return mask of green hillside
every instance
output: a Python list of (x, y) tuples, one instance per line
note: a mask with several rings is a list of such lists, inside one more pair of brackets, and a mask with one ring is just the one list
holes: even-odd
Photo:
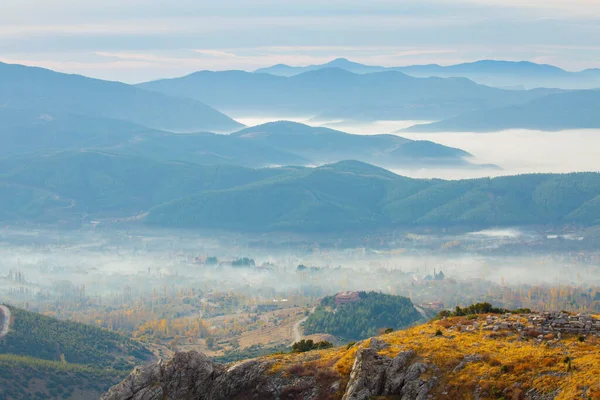
[(115, 370), (111, 368), (93, 367), (69, 363), (65, 363), (9, 354), (0, 354), (0, 400), (43, 399), (60, 399), (83, 400), (98, 398), (111, 386), (125, 377), (129, 371), (123, 370)]
[(346, 161), (315, 168), (296, 167), (253, 169), (231, 166), (205, 166), (176, 162), (162, 162), (136, 157), (130, 157), (91, 152), (65, 152), (45, 157), (0, 160), (1, 220), (5, 222), (25, 221), (42, 222), (73, 221), (78, 223), (82, 218), (103, 220), (144, 215), (144, 223), (158, 227), (187, 228), (212, 228), (236, 231), (289, 231), (316, 232), (407, 227), (450, 227), (479, 228), (516, 225), (561, 225), (575, 223), (589, 226), (600, 223), (600, 173), (540, 174), (454, 181), (414, 179), (402, 177), (380, 168), (356, 161)]
[(0, 340), (0, 400), (9, 399), (83, 399), (96, 398), (109, 387), (120, 380), (136, 365), (152, 361), (153, 354), (143, 345), (113, 332), (75, 322), (63, 321), (9, 306), (12, 315), (12, 321), (8, 334)]
[(352, 229), (408, 227), (483, 227), (498, 226), (577, 223), (591, 226), (600, 222), (600, 211), (594, 207), (600, 195), (600, 173), (586, 173), (559, 175), (545, 174), (459, 181), (419, 180), (389, 176), (387, 171), (367, 174), (353, 172), (348, 163), (342, 163), (305, 171), (301, 174), (281, 176), (279, 180), (218, 191), (209, 191), (163, 205), (151, 210), (146, 222), (155, 226), (221, 228), (235, 230), (343, 231)]
[(8, 334), (0, 342), (0, 354), (10, 354), (52, 361), (64, 361), (71, 363), (96, 367), (113, 368), (119, 370), (128, 370), (137, 364), (151, 358), (152, 354), (149, 350), (139, 343), (126, 338), (116, 333), (80, 323), (59, 320), (13, 307), (9, 307), (12, 313), (13, 321)]
[(346, 304), (336, 304), (336, 295), (324, 298), (304, 324), (304, 333), (308, 335), (320, 333), (326, 333), (349, 340), (358, 340), (378, 335), (380, 330), (390, 328), (395, 330), (408, 327), (422, 318), (409, 299), (405, 297), (389, 295), (375, 292), (359, 292), (357, 301)]
[[(255, 170), (232, 166), (201, 166), (178, 162), (160, 162), (138, 157), (129, 157), (93, 152), (64, 152), (44, 157), (10, 159), (0, 163), (0, 178), (8, 195), (0, 201), (4, 203), (13, 204), (11, 208), (5, 209), (3, 213), (12, 215), (13, 219), (19, 214), (27, 219), (37, 214), (41, 215), (48, 206), (56, 207), (56, 202), (67, 202), (61, 209), (55, 209), (57, 216), (67, 216), (82, 213), (96, 213), (114, 217), (130, 215), (145, 211), (159, 204), (205, 190), (220, 190), (238, 186), (285, 172), (284, 170), (270, 169)], [(23, 201), (16, 201), (10, 193), (11, 188), (16, 188)], [(51, 193), (51, 198), (45, 198), (43, 193)], [(23, 212), (24, 204), (29, 205)]]

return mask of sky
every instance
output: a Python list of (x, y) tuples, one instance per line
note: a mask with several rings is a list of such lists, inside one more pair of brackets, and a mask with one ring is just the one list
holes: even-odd
[(525, 60), (556, 65), (569, 70), (600, 68), (600, 0), (266, 0), (0, 0), (0, 61), (40, 66), (60, 71), (131, 83), (166, 77), (181, 76), (198, 70), (255, 69), (275, 64), (304, 65), (324, 63), (338, 57), (373, 65), (392, 66), (433, 63), (445, 65), (485, 59)]

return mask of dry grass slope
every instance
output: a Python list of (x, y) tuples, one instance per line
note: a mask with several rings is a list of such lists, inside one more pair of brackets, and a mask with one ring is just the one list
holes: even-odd
[[(379, 354), (395, 357), (400, 352), (412, 349), (422, 361), (435, 365), (439, 369), (440, 381), (432, 393), (436, 399), (512, 399), (541, 398), (544, 394), (557, 399), (600, 399), (600, 339), (592, 334), (584, 339), (577, 336), (564, 335), (560, 341), (550, 336), (542, 340), (520, 337), (516, 331), (508, 329), (492, 331), (482, 329), (486, 316), (456, 317), (437, 321), (379, 337), (390, 345)], [(282, 354), (270, 356), (274, 363), (270, 372), (297, 375), (319, 375), (320, 380), (333, 382), (341, 377), (342, 381), (338, 393), (323, 398), (340, 399), (347, 382), (359, 347), (371, 345), (368, 339), (353, 346), (299, 354)]]

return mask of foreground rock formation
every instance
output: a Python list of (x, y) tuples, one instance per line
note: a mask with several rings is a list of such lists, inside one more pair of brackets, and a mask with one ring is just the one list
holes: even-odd
[[(481, 315), (449, 318), (339, 348), (291, 354), (279, 354), (225, 365), (215, 364), (206, 356), (197, 352), (177, 353), (172, 360), (135, 368), (131, 375), (103, 396), (102, 400), (197, 400), (248, 399), (357, 400), (378, 399), (493, 399), (542, 400), (551, 399), (600, 398), (600, 341), (592, 329), (586, 329), (587, 335), (563, 333), (560, 338), (542, 339), (526, 334), (528, 315), (494, 316)], [(582, 323), (584, 331), (589, 324), (587, 320)], [(598, 319), (592, 317), (592, 328)]]
[(277, 359), (268, 358), (251, 360), (227, 366), (212, 363), (205, 355), (197, 352), (179, 353), (169, 362), (160, 361), (155, 364), (136, 368), (126, 380), (110, 389), (102, 400), (162, 400), (166, 399), (179, 400), (271, 399), (332, 399), (341, 397), (346, 400), (361, 400), (380, 395), (400, 395), (403, 400), (426, 399), (429, 391), (436, 382), (435, 378), (423, 381), (420, 376), (431, 367), (416, 360), (416, 353), (411, 351), (400, 353), (395, 358), (379, 355), (376, 348), (359, 348), (348, 380), (339, 374), (324, 370), (304, 369), (301, 364), (294, 364), (289, 368), (279, 371), (273, 370), (277, 363)]

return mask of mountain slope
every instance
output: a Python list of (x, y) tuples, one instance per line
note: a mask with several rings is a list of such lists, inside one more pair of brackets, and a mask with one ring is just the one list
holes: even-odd
[(57, 151), (95, 147), (109, 147), (121, 145), (139, 136), (149, 134), (155, 130), (125, 121), (56, 113), (50, 114), (29, 110), (0, 108), (0, 144), (0, 156), (16, 156), (31, 153), (51, 153)]
[(139, 362), (152, 358), (152, 353), (141, 344), (128, 339), (116, 333), (83, 324), (67, 321), (62, 321), (10, 306), (13, 322), (8, 333), (0, 343), (0, 353), (32, 357), (52, 361), (61, 361), (61, 355), (69, 362), (83, 365), (113, 367), (117, 369), (127, 369)]
[(99, 80), (76, 75), (70, 75), (39, 68), (0, 63), (0, 105), (5, 108), (31, 110), (39, 114), (74, 114), (89, 117), (119, 119), (154, 128), (176, 131), (195, 131), (206, 130), (229, 131), (239, 128), (241, 124), (201, 102), (183, 98), (176, 98), (142, 90), (133, 86), (120, 83)]
[(230, 135), (207, 133), (185, 134), (175, 134), (164, 132), (159, 132), (136, 137), (135, 140), (130, 141), (121, 146), (107, 149), (109, 152), (120, 155), (143, 157), (158, 161), (173, 161), (189, 163), (200, 165), (231, 165), (255, 168), (286, 165), (309, 165), (312, 161), (292, 151), (286, 151), (272, 147), (267, 144), (263, 143), (245, 141)]
[(356, 161), (346, 161), (315, 168), (300, 167), (253, 169), (230, 166), (204, 166), (174, 162), (161, 162), (140, 158), (88, 152), (66, 152), (50, 156), (4, 160), (0, 162), (0, 182), (2, 186), (3, 221), (24, 221), (45, 222), (72, 221), (78, 223), (92, 220), (109, 221), (135, 216), (156, 227), (221, 229), (233, 231), (269, 231), (314, 232), (405, 227), (459, 227), (474, 228), (495, 226), (553, 224), (559, 225), (572, 223), (591, 225), (600, 224), (600, 214), (595, 205), (600, 194), (600, 174), (594, 173), (525, 175), (499, 178), (456, 181), (410, 179), (398, 176), (384, 169)]
[(70, 205), (55, 210), (55, 217), (90, 213), (120, 217), (139, 213), (159, 204), (205, 190), (217, 190), (230, 188), (285, 173), (286, 169), (267, 169), (255, 170), (232, 166), (202, 166), (177, 162), (160, 162), (144, 158), (120, 156), (103, 153), (83, 151), (84, 152), (65, 152), (43, 157), (9, 159), (0, 164), (0, 181), (8, 188), (22, 188), (24, 198), (29, 195), (33, 210), (28, 210), (31, 214), (40, 213), (48, 206), (37, 198), (40, 193), (49, 192), (55, 202), (63, 202)]
[(541, 339), (532, 339), (536, 332), (532, 328), (518, 333), (517, 326), (530, 323), (528, 313), (507, 316), (472, 315), (468, 317), (452, 317), (333, 349), (268, 356), (227, 365), (214, 364), (205, 356), (196, 352), (178, 353), (168, 362), (141, 367), (103, 396), (102, 400), (147, 399), (150, 393), (164, 400), (192, 398), (217, 400), (250, 398), (273, 399), (299, 398), (311, 400), (325, 399), (338, 400), (397, 399), (414, 400), (430, 398), (437, 399), (547, 399), (597, 398), (600, 394), (600, 345), (590, 334), (585, 342), (578, 342), (577, 335), (566, 334), (558, 341), (552, 333)]
[(469, 166), (467, 159), (472, 156), (468, 153), (459, 149), (448, 147), (431, 142), (419, 142), (392, 135), (355, 135), (326, 128), (310, 126), (291, 122), (279, 121), (244, 129), (231, 135), (248, 144), (260, 143), (285, 152), (296, 154), (311, 161), (315, 164), (322, 164), (351, 159), (390, 168), (402, 166), (425, 166), (434, 164), (438, 165)]
[(134, 365), (150, 361), (154, 358), (151, 352), (144, 346), (113, 332), (82, 324), (59, 320), (16, 308), (10, 307), (12, 321), (8, 334), (0, 340), (0, 398), (6, 399), (39, 398), (45, 394), (46, 398), (64, 398), (79, 399), (96, 398), (111, 385), (121, 380)]
[(119, 155), (135, 156), (160, 161), (176, 161), (204, 165), (236, 165), (248, 167), (266, 167), (276, 165), (312, 165), (354, 159), (389, 167), (442, 165), (469, 167), (468, 153), (433, 143), (419, 143), (391, 135), (360, 136), (322, 128), (316, 128), (284, 121), (249, 128), (231, 135), (208, 133), (180, 134), (151, 129), (125, 121), (103, 118), (96, 118), (65, 114), (41, 114), (31, 111), (0, 108), (0, 120), (4, 121), (0, 128), (0, 157), (30, 154), (45, 155), (67, 150), (101, 152)]
[(252, 167), (262, 167), (272, 165), (306, 165), (309, 161), (297, 155), (285, 152), (257, 143), (248, 143), (232, 136), (210, 133), (179, 134), (157, 130), (115, 119), (89, 117), (67, 114), (41, 114), (35, 111), (0, 108), (0, 119), (3, 123), (0, 127), (0, 157), (30, 154), (46, 155), (67, 150), (87, 150), (126, 155), (134, 155), (161, 161), (179, 161), (205, 165), (228, 164)]
[(501, 108), (477, 111), (431, 124), (416, 125), (403, 130), (410, 132), (489, 132), (510, 129), (526, 129), (548, 131), (556, 131), (568, 129), (583, 129), (600, 128), (600, 90), (587, 90), (548, 95), (524, 104)]
[(279, 115), (318, 116), (325, 119), (338, 118), (359, 120), (392, 119), (436, 120), (478, 109), (518, 104), (545, 94), (545, 90), (529, 91), (507, 91), (478, 85), (466, 79), (415, 78), (396, 71), (366, 74), (355, 74), (339, 68), (325, 68), (290, 77), (285, 77), (238, 71), (215, 72), (203, 71), (179, 78), (155, 81), (142, 84), (138, 87), (159, 92), (169, 95), (193, 98), (228, 112), (245, 113), (255, 115)]
[(201, 227), (206, 228), (247, 231), (277, 230), (315, 232), (325, 230), (336, 230), (340, 231), (361, 226), (367, 229), (385, 224), (385, 217), (378, 208), (378, 200), (384, 195), (387, 182), (396, 179), (388, 171), (356, 162), (347, 162), (317, 168), (300, 170), (295, 173), (280, 176), (277, 180), (269, 180), (221, 191), (208, 191), (169, 203), (151, 210), (146, 223), (157, 226), (179, 226), (189, 228)]
[(392, 67), (371, 66), (352, 62), (346, 59), (340, 58), (325, 64), (302, 67), (293, 67), (281, 64), (271, 67), (260, 69), (254, 72), (283, 76), (293, 76), (302, 73), (319, 69), (335, 67), (359, 74), (389, 71), (399, 71), (415, 77), (464, 77), (484, 85), (499, 87), (521, 87), (525, 88), (544, 87), (554, 87), (566, 89), (590, 89), (600, 87), (600, 69), (590, 69), (578, 72), (566, 71), (555, 66), (522, 61), (518, 62), (498, 60), (482, 60), (474, 62), (445, 66), (435, 64)]
[[(222, 227), (230, 230), (339, 231), (343, 230), (406, 226), (457, 226), (486, 227), (493, 226), (578, 223), (593, 225), (600, 220), (598, 214), (587, 220), (581, 218), (591, 209), (585, 205), (600, 194), (600, 174), (528, 175), (502, 178), (459, 181), (428, 181), (389, 176), (375, 172), (367, 174), (354, 172), (345, 162), (284, 176), (276, 181), (218, 191), (209, 191), (164, 205), (150, 211), (147, 222), (155, 226), (213, 228)], [(581, 208), (586, 208), (587, 212), (577, 212)]]

